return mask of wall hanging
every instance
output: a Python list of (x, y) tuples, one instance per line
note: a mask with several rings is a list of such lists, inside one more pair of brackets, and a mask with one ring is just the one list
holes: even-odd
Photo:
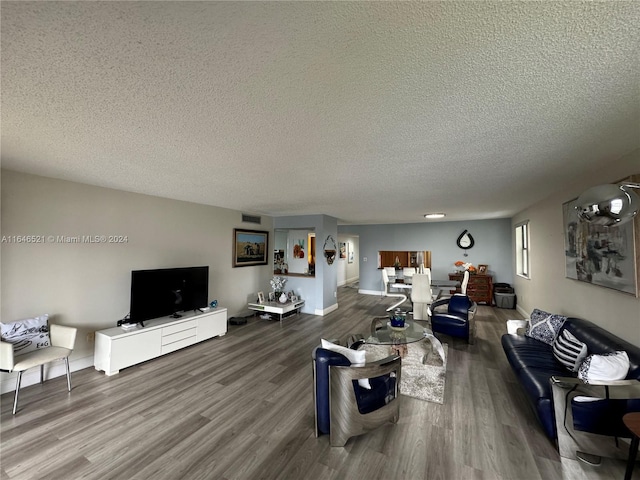
[(335, 241), (332, 236), (333, 235), (328, 235), (324, 243), (323, 252), (324, 250), (324, 255), (328, 264), (332, 265), (336, 257), (337, 245)]
[(233, 267), (237, 267), (261, 265), (266, 265), (268, 262), (267, 254), (268, 250), (268, 232), (262, 231), (238, 229), (234, 229), (233, 250)]

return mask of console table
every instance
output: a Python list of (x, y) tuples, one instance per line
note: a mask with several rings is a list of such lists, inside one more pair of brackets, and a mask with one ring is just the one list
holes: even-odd
[(276, 302), (254, 303), (249, 303), (248, 307), (250, 310), (263, 312), (277, 314), (281, 323), (286, 316), (297, 314), (305, 303), (304, 300), (299, 300), (294, 302), (287, 302), (283, 304)]
[[(474, 301), (477, 303), (485, 303), (488, 305), (493, 305), (493, 291), (492, 276), (490, 275), (473, 274), (469, 276), (466, 294)], [(463, 274), (453, 273), (448, 275), (450, 280), (455, 280), (462, 282), (463, 278)], [(451, 293), (461, 293), (460, 287)]]
[(126, 331), (119, 327), (115, 327), (95, 332), (94, 365), (95, 369), (104, 371), (107, 376), (117, 374), (119, 370), (166, 354), (217, 336), (224, 336), (227, 331), (227, 309), (218, 307), (202, 313), (184, 313), (181, 318), (162, 317), (157, 319), (145, 320), (144, 327)]

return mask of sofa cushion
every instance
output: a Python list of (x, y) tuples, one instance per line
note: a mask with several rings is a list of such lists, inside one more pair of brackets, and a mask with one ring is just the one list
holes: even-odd
[(594, 354), (587, 357), (579, 368), (578, 374), (578, 378), (586, 383), (591, 383), (599, 381), (607, 382), (625, 379), (629, 369), (629, 359), (626, 352), (620, 351), (600, 355)]
[(508, 360), (513, 369), (517, 371), (525, 368), (529, 368), (533, 367), (555, 371), (560, 371), (562, 376), (567, 376), (568, 372), (554, 358), (551, 345), (529, 337), (511, 334), (502, 336), (502, 345)]
[[(366, 361), (365, 354), (367, 352), (355, 350), (335, 344), (324, 339), (321, 339), (321, 347), (324, 349), (330, 350), (343, 355), (350, 360), (352, 366), (364, 366)], [(371, 389), (369, 379), (358, 379), (358, 384), (365, 389)]]
[(561, 328), (567, 317), (562, 315), (552, 314), (538, 309), (534, 309), (531, 316), (525, 335), (544, 342), (551, 345)]
[(554, 357), (569, 370), (573, 372), (576, 372), (587, 355), (587, 345), (574, 336), (569, 330), (563, 329), (554, 341), (552, 346)]
[(640, 379), (640, 348), (589, 321), (582, 319), (569, 317), (562, 327), (568, 330), (575, 336), (587, 344), (589, 354), (601, 354), (619, 351), (625, 351), (629, 359), (629, 370), (626, 379)]

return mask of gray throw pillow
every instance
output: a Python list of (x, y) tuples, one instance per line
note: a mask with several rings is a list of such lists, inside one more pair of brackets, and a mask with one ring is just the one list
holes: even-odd
[(562, 315), (552, 314), (538, 309), (534, 309), (531, 316), (525, 335), (551, 345), (556, 337), (567, 317)]

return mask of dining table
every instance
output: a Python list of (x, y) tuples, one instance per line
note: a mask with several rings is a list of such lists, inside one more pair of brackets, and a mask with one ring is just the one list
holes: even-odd
[[(455, 289), (460, 286), (460, 282), (456, 280), (431, 279), (431, 286), (432, 290), (435, 295), (435, 299), (437, 300), (441, 298), (443, 294)], [(410, 291), (412, 288), (412, 284), (400, 280), (390, 284), (389, 286), (393, 288)]]

